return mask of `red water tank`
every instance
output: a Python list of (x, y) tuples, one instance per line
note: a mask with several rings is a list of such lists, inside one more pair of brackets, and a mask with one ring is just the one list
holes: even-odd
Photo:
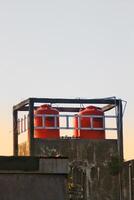
[[(95, 117), (91, 119), (92, 118), (90, 117), (83, 117), (87, 115), (100, 116), (104, 116), (104, 113), (101, 108), (100, 108), (93, 106), (88, 106), (83, 110), (78, 113), (79, 114), (75, 116), (74, 121), (74, 126), (75, 128), (74, 133), (74, 137), (77, 137), (85, 139), (105, 139), (105, 130), (85, 130), (79, 129), (78, 131), (78, 120), (81, 120), (80, 121), (81, 128), (91, 128), (91, 120), (92, 120), (93, 129), (94, 128), (103, 128), (103, 118), (99, 118)], [(80, 118), (78, 119), (78, 116), (80, 116)]]
[[(56, 120), (56, 125), (58, 128), (59, 126), (59, 117), (57, 116), (56, 119), (55, 119), (55, 117), (50, 115), (55, 115), (59, 115), (59, 111), (56, 109), (52, 108), (52, 106), (47, 104), (45, 104), (41, 106), (36, 110), (35, 109), (34, 115), (45, 115), (45, 114), (50, 116), (46, 116), (44, 122), (44, 124), (45, 128), (41, 129), (35, 129), (34, 133), (34, 137), (37, 138), (58, 138), (60, 137), (59, 130), (60, 129), (47, 129), (50, 128), (55, 127), (55, 121)], [(43, 127), (43, 120), (41, 116), (35, 116), (34, 119), (34, 126), (37, 127)]]

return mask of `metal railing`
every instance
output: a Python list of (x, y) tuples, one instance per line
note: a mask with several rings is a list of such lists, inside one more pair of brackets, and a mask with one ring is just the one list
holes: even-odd
[[(56, 129), (63, 130), (98, 130), (102, 131), (104, 130), (113, 131), (117, 131), (117, 124), (116, 127), (106, 127), (105, 125), (106, 119), (116, 119), (117, 121), (117, 116), (115, 115), (75, 115), (65, 115), (44, 114), (37, 114), (33, 116), (35, 117), (33, 118), (40, 118), (41, 122), (42, 122), (42, 126), (34, 126), (34, 128), (35, 130), (40, 129), (45, 129), (52, 130)], [(24, 116), (24, 118), (18, 119), (18, 134), (25, 132), (28, 130), (28, 117)], [(95, 127), (94, 124), (94, 120), (96, 119), (101, 119), (102, 121), (102, 126), (100, 127)], [(86, 120), (89, 119), (89, 127), (83, 127), (82, 120), (85, 119), (86, 117)], [(53, 126), (46, 126), (46, 120), (50, 120), (51, 118), (53, 121)], [(73, 120), (76, 119), (78, 123), (77, 129), (74, 125)], [(64, 121), (64, 123), (61, 123), (61, 121)]]
[(25, 114), (24, 117), (17, 120), (17, 126), (18, 134), (20, 134), (26, 132), (28, 129), (28, 115), (26, 116)]
[[(110, 115), (59, 115), (43, 114), (38, 114), (33, 116), (36, 118), (37, 117), (41, 118), (43, 126), (33, 127), (36, 129), (69, 129), (74, 130), (72, 129), (81, 130), (117, 130), (117, 126), (116, 128), (111, 127), (106, 128), (105, 125), (105, 121), (107, 118), (116, 119), (117, 117), (118, 116)], [(103, 125), (103, 127), (94, 127), (94, 119), (102, 119)], [(83, 118), (88, 118), (90, 123), (89, 122), (90, 126), (88, 127), (83, 127), (82, 123), (82, 119), (85, 119)], [(53, 118), (54, 124), (54, 126), (49, 126), (49, 127), (45, 125), (47, 123), (45, 123), (48, 118)], [(76, 117), (78, 120), (78, 128), (75, 127), (71, 125), (70, 121), (75, 119)], [(58, 124), (57, 122), (62, 120), (63, 118), (65, 121), (65, 125)]]

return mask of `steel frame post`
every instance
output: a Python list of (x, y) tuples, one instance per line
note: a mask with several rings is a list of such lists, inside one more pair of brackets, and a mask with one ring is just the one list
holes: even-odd
[(29, 150), (30, 156), (34, 155), (34, 101), (31, 99), (29, 99), (29, 114), (28, 127), (29, 131), (28, 129), (29, 133), (28, 132), (29, 136), (28, 134), (29, 139)]
[(118, 143), (118, 147), (119, 159), (121, 166), (121, 170), (119, 175), (120, 189), (120, 200), (123, 200), (123, 182), (122, 178), (123, 180), (122, 170), (124, 158), (123, 151), (123, 119), (122, 104), (122, 100), (119, 100), (117, 106), (117, 111), (118, 115), (117, 120), (117, 131), (118, 141), (117, 139)]
[(18, 133), (17, 122), (18, 114), (17, 110), (14, 110), (13, 108), (13, 154), (14, 156), (18, 156)]

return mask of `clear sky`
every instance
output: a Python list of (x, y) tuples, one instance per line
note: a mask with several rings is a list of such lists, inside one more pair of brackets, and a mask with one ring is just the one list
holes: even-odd
[(11, 152), (12, 140), (12, 106), (22, 100), (29, 97), (66, 97), (97, 98), (113, 96), (124, 99), (128, 102), (124, 118), (124, 127), (125, 159), (134, 158), (134, 152), (133, 148), (134, 142), (134, 94), (133, 90), (134, 80), (134, 12), (134, 0), (128, 0), (70, 0), (66, 1), (62, 0), (25, 0), (21, 1), (15, 0), (0, 0), (0, 91), (1, 95), (0, 100), (0, 154), (6, 154)]

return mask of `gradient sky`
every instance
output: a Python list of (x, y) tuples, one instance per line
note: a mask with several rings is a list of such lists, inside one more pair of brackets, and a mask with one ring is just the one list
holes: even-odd
[(0, 0), (0, 91), (1, 95), (0, 102), (0, 154), (6, 154), (11, 153), (12, 145), (12, 106), (22, 100), (29, 97), (66, 97), (97, 98), (115, 96), (123, 99), (128, 102), (124, 118), (124, 133), (125, 159), (134, 158), (134, 152), (133, 148), (134, 142), (134, 94), (133, 90), (134, 80), (134, 12), (134, 0), (128, 0), (70, 0), (66, 1), (60, 0), (25, 0), (21, 1), (15, 0)]

